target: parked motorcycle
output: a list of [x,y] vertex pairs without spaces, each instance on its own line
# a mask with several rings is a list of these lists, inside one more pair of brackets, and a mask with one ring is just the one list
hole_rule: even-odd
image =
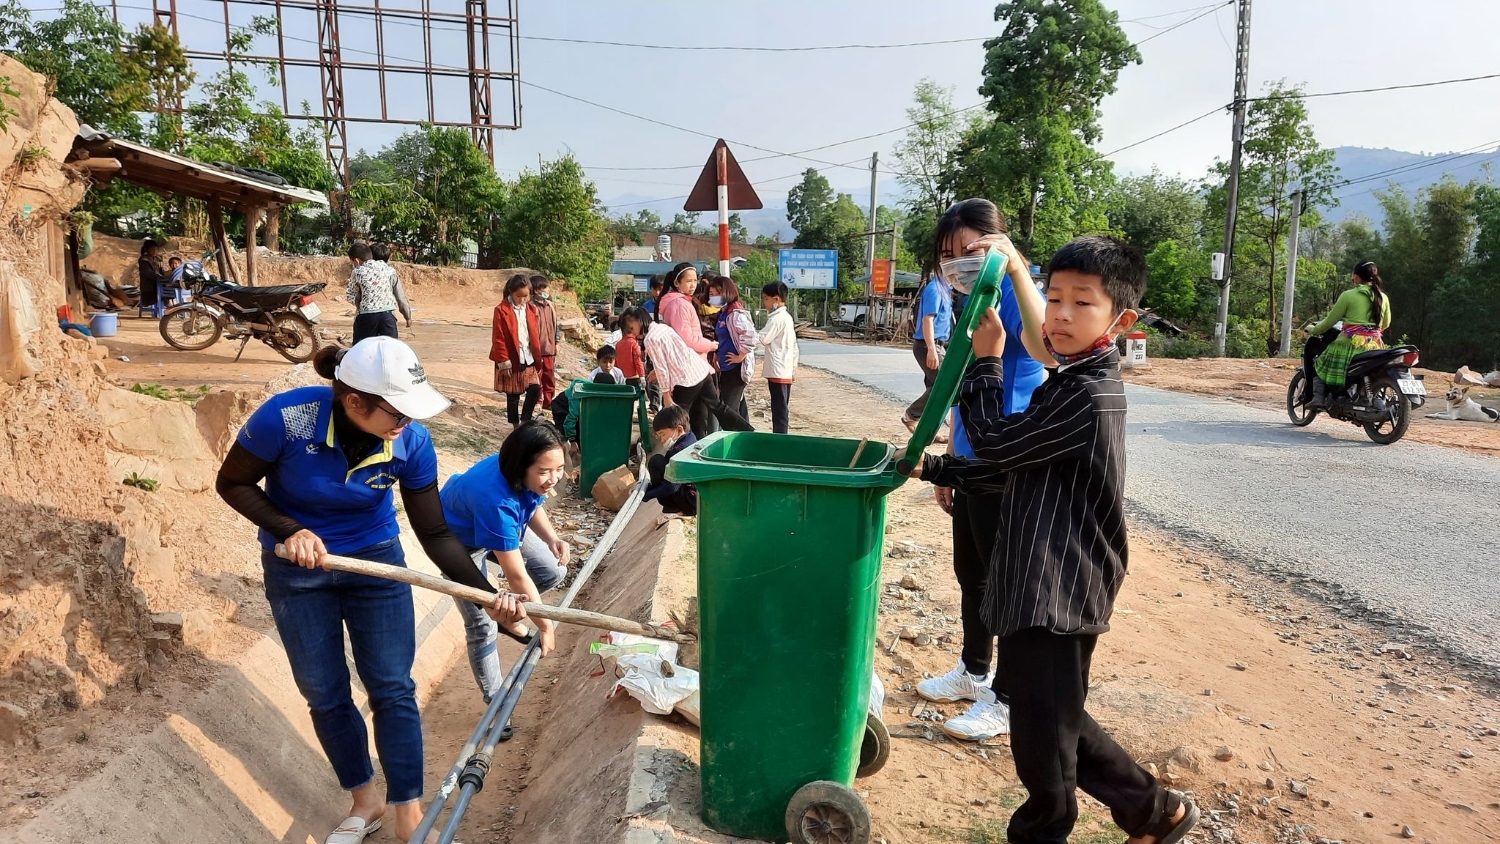
[[1301,366],[1293,376],[1287,391],[1287,412],[1292,423],[1300,428],[1309,425],[1319,412],[1363,428],[1371,440],[1382,445],[1395,443],[1403,437],[1409,427],[1412,409],[1424,405],[1427,392],[1422,376],[1412,374],[1409,369],[1419,361],[1419,349],[1406,345],[1359,353],[1349,363],[1346,384],[1342,390],[1329,386],[1327,406],[1316,408],[1310,406],[1313,393],[1310,375],[1315,359],[1339,333],[1337,327],[1323,335],[1309,338]]
[[320,345],[318,327],[320,310],[313,297],[327,285],[323,283],[262,287],[246,287],[225,282],[205,272],[203,265],[217,253],[210,252],[200,261],[184,262],[181,279],[191,292],[191,301],[168,308],[160,320],[160,334],[171,347],[186,351],[198,351],[209,348],[222,337],[242,342],[234,360],[239,359],[251,338],[261,340],[290,362],[301,363],[310,360]]

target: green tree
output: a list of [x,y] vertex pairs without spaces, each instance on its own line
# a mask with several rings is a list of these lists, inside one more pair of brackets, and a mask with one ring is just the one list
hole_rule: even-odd
[[13,0],[0,7],[0,51],[14,56],[32,70],[50,78],[54,96],[73,110],[80,122],[122,137],[140,140],[143,131],[138,115],[147,105],[148,89],[125,53],[126,31],[112,20],[105,7],[86,0],[63,0],[58,17],[42,21],[34,20],[26,8]]
[[1181,247],[1195,247],[1200,243],[1199,231],[1204,207],[1200,187],[1185,180],[1166,176],[1156,170],[1147,175],[1121,179],[1107,192],[1106,209],[1110,229],[1117,231],[1129,242],[1149,254],[1165,241],[1174,241]]
[[815,169],[809,168],[804,172],[802,180],[788,192],[787,207],[787,217],[791,226],[798,234],[799,240],[803,230],[811,226],[815,219],[828,213],[834,204],[836,198],[828,180]]
[[[1333,151],[1321,146],[1312,127],[1300,86],[1289,86],[1283,81],[1270,84],[1264,96],[1249,104],[1239,191],[1240,204],[1234,278],[1261,278],[1264,297],[1253,297],[1263,308],[1268,354],[1279,346],[1279,318],[1278,293],[1284,284],[1285,266],[1281,261],[1290,227],[1291,191],[1301,188],[1304,206],[1302,225],[1312,228],[1320,224],[1319,209],[1337,204],[1332,192],[1338,174]],[[1207,206],[1221,220],[1226,201],[1223,186],[1229,166],[1221,161],[1213,167],[1210,197]],[[1239,244],[1247,239],[1255,242],[1258,248],[1241,251]],[[1214,227],[1222,234],[1223,225]]]
[[1170,239],[1160,241],[1146,257],[1149,280],[1144,304],[1163,317],[1174,320],[1185,319],[1193,315],[1198,294],[1197,283],[1199,278],[1208,274],[1208,261],[1202,252]]
[[733,269],[732,276],[741,290],[741,296],[750,301],[755,301],[762,287],[767,284],[778,280],[779,267],[775,256],[761,250],[755,250],[748,255],[745,262]]
[[583,170],[571,155],[542,164],[538,172],[524,171],[510,190],[508,200],[494,228],[495,249],[507,264],[528,267],[566,279],[582,301],[607,297],[610,288],[607,276],[613,254],[614,242],[599,208],[596,186],[585,179]]
[[196,74],[181,43],[169,28],[159,23],[140,26],[132,36],[124,52],[123,60],[133,84],[140,88],[132,92],[138,96],[142,110],[155,113],[147,139],[154,147],[180,151],[183,139],[183,118],[175,109],[181,105],[196,79]]
[[636,245],[644,245],[644,234],[648,232],[653,233],[664,231],[661,219],[656,212],[644,209],[635,212],[624,214],[609,221],[609,230],[619,244],[632,243]]
[[[1472,259],[1461,269],[1448,275],[1438,286],[1432,298],[1430,339],[1419,345],[1428,364],[1446,367],[1468,365],[1482,371],[1500,368],[1500,191],[1488,183],[1475,186],[1471,206],[1475,231]],[[1382,276],[1394,279],[1382,263]],[[1394,315],[1398,320],[1402,314],[1398,310]]]
[[692,234],[703,234],[707,232],[699,223],[700,218],[698,212],[678,212],[671,222],[667,224],[664,230],[669,233]]
[[730,213],[728,221],[729,234],[731,241],[739,243],[748,243],[750,239],[748,231],[739,213]]
[[1033,251],[1044,198],[1051,194],[1050,218],[1081,224],[1070,206],[1077,198],[1073,186],[1081,181],[1096,180],[1101,169],[1090,146],[1100,139],[1099,106],[1104,97],[1114,92],[1120,69],[1140,62],[1140,55],[1118,24],[1118,16],[1099,0],[1015,0],[997,5],[994,19],[1006,22],[1001,36],[985,42],[986,54],[981,94],[987,98],[991,123],[970,129],[960,147],[960,170],[979,167],[982,178],[965,180],[962,173],[951,184],[993,187],[988,191],[971,194],[1019,203],[1009,206],[1017,212],[1016,232],[1022,250]]
[[484,241],[491,222],[504,203],[505,190],[488,159],[464,129],[426,126],[406,133],[378,154],[382,166],[361,163],[369,174],[355,180],[350,192],[356,210],[369,216],[371,237],[403,246],[422,259],[446,265],[462,258],[465,240]]
[[800,229],[793,245],[797,248],[838,250],[839,257],[837,298],[841,302],[864,296],[864,288],[854,284],[854,280],[866,274],[866,238],[861,237],[868,223],[865,213],[853,200],[849,194],[838,194],[836,198],[806,223],[805,228]]
[[967,127],[981,118],[977,115],[967,117],[958,113],[953,104],[953,88],[943,86],[932,80],[924,78],[917,83],[913,95],[913,105],[906,110],[908,120],[914,124],[894,146],[899,181],[906,189],[905,205],[913,215],[928,214],[939,217],[953,201],[950,186],[946,185],[944,178],[951,168],[952,160]]

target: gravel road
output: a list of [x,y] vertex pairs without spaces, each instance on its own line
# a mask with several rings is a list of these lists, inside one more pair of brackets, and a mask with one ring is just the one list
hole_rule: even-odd
[[[1500,500],[1500,461],[1452,449],[1406,442],[1384,447],[1371,444],[1360,429],[1321,419],[1305,430],[1293,427],[1282,413],[1129,384],[1127,500],[1135,516],[1209,545],[1219,553],[1267,573],[1307,579],[1341,588],[1342,598],[1370,612],[1397,618],[1417,634],[1500,673],[1500,583],[1489,537],[1492,510],[1482,502]],[[802,362],[860,382],[910,402],[923,386],[909,351],[803,341]]]

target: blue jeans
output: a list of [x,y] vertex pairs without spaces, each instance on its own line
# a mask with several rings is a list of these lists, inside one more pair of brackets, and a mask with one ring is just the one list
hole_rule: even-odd
[[[504,678],[496,646],[498,625],[480,606],[467,601],[455,599],[464,621],[468,654],[472,672],[487,704],[501,687]],[[567,570],[542,540],[529,530],[524,533],[520,550],[529,576],[539,593],[545,593],[560,584],[566,578]],[[488,561],[492,558],[488,549],[469,548],[470,552],[481,572],[487,576]]]
[[[412,670],[416,648],[414,609],[410,585],[363,575],[303,568],[263,551],[262,560],[266,593],[297,687],[308,704],[317,737],[343,789],[354,790],[375,778],[364,719],[353,701],[344,647],[346,627],[357,671],[366,690],[373,719],[375,742],[386,780],[386,802],[403,803],[420,799],[423,788],[423,738]],[[400,541],[394,539],[347,554],[359,559],[405,567]]]

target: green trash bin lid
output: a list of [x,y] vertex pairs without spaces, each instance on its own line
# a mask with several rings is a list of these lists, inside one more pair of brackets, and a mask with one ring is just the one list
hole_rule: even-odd
[[695,484],[724,479],[733,479],[829,487],[860,488],[891,486],[893,482],[891,460],[895,450],[891,444],[869,441],[860,452],[861,440],[753,432],[719,432],[672,458],[667,471],[668,478],[675,482]]
[[591,381],[575,380],[572,384],[572,389],[575,395],[579,397],[607,396],[614,397],[627,396],[632,397],[636,394],[637,388],[631,385],[609,384],[596,383]]
[[915,469],[915,455],[919,455],[931,445],[955,402],[966,370],[973,359],[972,332],[985,311],[997,304],[1007,259],[996,249],[991,247],[962,314],[952,329],[945,357],[939,369],[922,414],[895,468],[902,481]]

